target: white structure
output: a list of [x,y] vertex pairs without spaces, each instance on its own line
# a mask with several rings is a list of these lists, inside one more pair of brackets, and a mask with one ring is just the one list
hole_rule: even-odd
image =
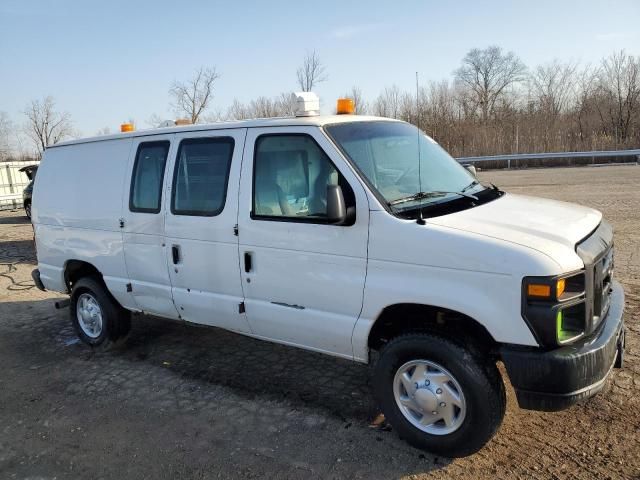
[[39,162],[27,161],[18,161],[16,162],[0,162],[0,209],[15,209],[23,207],[23,191],[30,181],[28,177],[25,173],[19,170],[30,165],[37,165]]
[[612,231],[598,211],[571,204],[510,194],[480,183],[434,142],[411,125],[390,119],[347,115],[317,116],[317,96],[298,94],[299,117],[174,127],[71,141],[47,148],[34,187],[33,214],[38,256],[34,280],[42,288],[70,294],[71,319],[81,339],[95,348],[106,348],[123,339],[130,328],[130,310],[220,327],[243,334],[368,363],[372,349],[381,352],[374,374],[375,392],[387,418],[411,444],[450,456],[476,452],[496,431],[505,412],[505,393],[496,361],[503,360],[522,407],[553,411],[598,392],[623,348],[623,290],[612,278]]

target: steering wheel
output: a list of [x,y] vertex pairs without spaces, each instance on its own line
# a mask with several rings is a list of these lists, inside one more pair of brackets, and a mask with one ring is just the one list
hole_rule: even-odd
[[403,173],[394,183],[395,186],[399,185],[404,178],[410,173],[414,172],[416,169],[414,166]]

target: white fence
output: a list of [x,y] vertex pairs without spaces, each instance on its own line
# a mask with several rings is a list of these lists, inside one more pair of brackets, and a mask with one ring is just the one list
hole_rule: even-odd
[[30,181],[25,173],[18,171],[22,168],[29,165],[37,165],[39,162],[28,161],[23,162],[0,162],[0,210],[5,209],[13,209],[22,207],[22,197],[23,191]]

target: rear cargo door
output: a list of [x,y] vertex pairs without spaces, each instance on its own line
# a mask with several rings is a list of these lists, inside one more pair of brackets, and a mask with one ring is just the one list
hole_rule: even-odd
[[244,309],[238,253],[238,238],[236,231],[239,179],[246,129],[215,130],[180,133],[175,135],[176,153],[172,156],[170,169],[167,175],[171,177],[165,201],[167,258],[173,291],[173,298],[181,317],[187,321],[215,326],[240,332],[250,332]]
[[156,135],[134,139],[131,151],[129,166],[129,177],[125,184],[125,194],[123,198],[123,215],[122,222],[125,262],[133,296],[140,310],[168,318],[179,318],[178,312],[174,304],[166,256],[164,194],[170,181],[170,175],[166,174],[168,161],[174,149],[174,135]]

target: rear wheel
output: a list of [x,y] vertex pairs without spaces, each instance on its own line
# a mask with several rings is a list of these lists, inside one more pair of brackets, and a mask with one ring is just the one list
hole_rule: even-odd
[[25,213],[28,219],[31,220],[31,202],[26,202],[24,205],[24,207]]
[[131,326],[130,313],[119,305],[107,290],[103,283],[94,277],[85,277],[76,282],[71,295],[70,308],[71,320],[78,335],[82,341],[97,350],[106,351],[122,343],[130,331]]
[[414,446],[431,452],[450,457],[466,456],[476,452],[489,441],[498,429],[504,417],[506,402],[504,386],[495,364],[482,356],[441,336],[424,333],[404,335],[390,341],[383,349],[375,369],[374,388],[384,415],[401,437]]

